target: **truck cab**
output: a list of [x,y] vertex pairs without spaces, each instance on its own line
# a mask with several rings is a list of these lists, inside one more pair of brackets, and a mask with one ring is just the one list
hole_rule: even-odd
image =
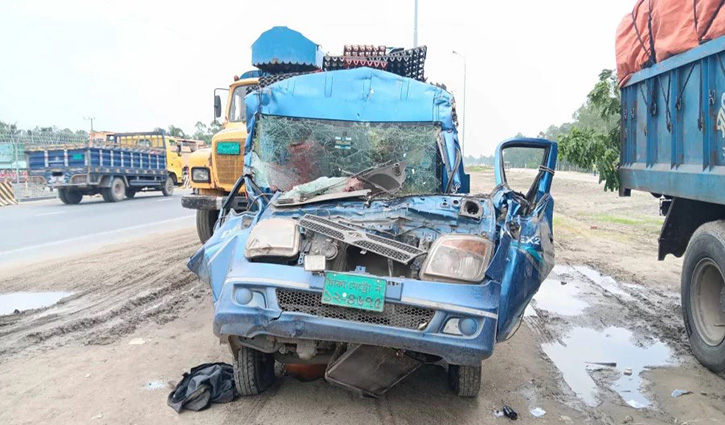
[[[196,210],[197,228],[200,240],[204,243],[211,236],[224,197],[228,195],[237,180],[243,173],[243,148],[247,137],[244,101],[247,92],[257,87],[258,78],[241,78],[230,85],[222,130],[213,136],[210,149],[200,149],[190,155],[188,161],[190,173],[190,184],[194,193],[182,197],[182,206]],[[215,94],[215,118],[221,117],[221,98]],[[240,198],[235,208],[242,210],[246,208],[246,199]]]

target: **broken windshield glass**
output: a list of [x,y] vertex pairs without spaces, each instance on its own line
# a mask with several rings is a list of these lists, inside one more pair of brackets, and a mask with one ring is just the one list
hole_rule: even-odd
[[263,115],[258,118],[253,144],[251,165],[255,181],[260,186],[287,191],[298,185],[324,177],[348,177],[352,174],[394,162],[405,163],[405,180],[397,194],[428,193],[441,192],[442,168],[438,151],[438,140],[440,136],[440,126],[435,123],[372,123],[293,118]]

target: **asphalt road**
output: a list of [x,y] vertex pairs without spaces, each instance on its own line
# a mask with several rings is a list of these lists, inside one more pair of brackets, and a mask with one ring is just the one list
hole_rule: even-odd
[[92,249],[158,233],[194,226],[194,211],[181,207],[181,196],[186,192],[176,189],[172,197],[164,197],[158,192],[139,193],[135,198],[116,203],[107,203],[99,196],[85,197],[79,205],[65,205],[58,199],[29,202],[14,206],[0,208],[0,266],[14,265],[27,260],[60,256]]

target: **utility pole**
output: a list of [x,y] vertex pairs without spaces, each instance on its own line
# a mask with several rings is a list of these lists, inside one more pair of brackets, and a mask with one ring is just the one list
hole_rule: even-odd
[[95,118],[96,117],[84,117],[83,119],[87,121],[90,121],[90,131],[93,132],[94,130],[93,126],[93,122]]
[[466,65],[466,57],[453,49],[452,53],[459,56],[463,59],[464,71],[464,76],[463,99],[462,127],[462,134],[461,147],[462,157],[465,150],[465,143],[466,139],[465,135],[466,129],[465,118],[467,110],[466,107],[467,92],[466,91],[467,74]]
[[413,44],[413,48],[418,47],[418,0],[414,0],[414,25]]

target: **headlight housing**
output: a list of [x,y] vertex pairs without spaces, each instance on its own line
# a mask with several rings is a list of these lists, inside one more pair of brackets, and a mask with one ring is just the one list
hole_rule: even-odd
[[203,167],[192,167],[191,178],[193,182],[207,183],[210,182],[210,172],[209,168]]
[[433,244],[422,266],[421,275],[422,280],[458,283],[465,282],[480,282],[484,277],[492,256],[494,247],[492,241],[476,235],[451,234],[439,237]]
[[272,218],[259,222],[251,231],[245,249],[245,258],[252,259],[263,257],[283,257],[290,258],[299,255],[301,236],[299,231],[297,222],[290,219]]

